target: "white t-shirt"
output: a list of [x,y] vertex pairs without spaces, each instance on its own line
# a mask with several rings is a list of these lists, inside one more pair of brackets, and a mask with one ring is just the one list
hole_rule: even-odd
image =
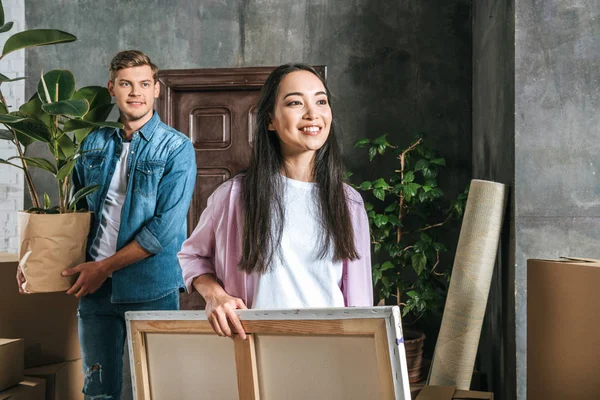
[[112,177],[103,208],[98,234],[90,249],[90,254],[95,261],[103,260],[111,256],[116,253],[117,241],[120,226],[122,206],[125,200],[128,180],[127,173],[127,163],[129,155],[130,142],[123,142],[120,157],[116,164],[114,173]]
[[254,299],[252,308],[272,309],[289,308],[344,307],[343,295],[340,288],[342,276],[342,261],[333,262],[333,252],[323,259],[319,259],[320,241],[320,228],[318,209],[316,203],[317,199],[316,184],[298,181],[283,177],[285,184],[285,221],[279,251],[274,255],[272,269],[260,276],[254,289]]

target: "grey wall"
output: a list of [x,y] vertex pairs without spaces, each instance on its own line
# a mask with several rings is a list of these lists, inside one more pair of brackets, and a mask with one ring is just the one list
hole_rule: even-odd
[[[346,136],[343,141],[348,167],[361,178],[365,169],[372,165],[365,162],[366,154],[352,148],[356,140],[365,136],[376,137],[386,132],[404,145],[417,130],[429,133],[451,166],[444,178],[444,186],[452,192],[459,191],[469,182],[471,166],[470,92],[471,80],[471,61],[470,0],[393,2],[384,0],[306,0],[291,2],[284,0],[243,1],[221,0],[152,0],[97,2],[85,0],[26,0],[28,28],[55,27],[75,34],[79,40],[73,43],[36,49],[26,54],[26,74],[38,78],[41,69],[66,68],[74,71],[79,85],[106,85],[108,62],[117,51],[135,47],[146,52],[161,69],[274,65],[294,61],[327,65],[330,87],[335,96],[334,109]],[[33,93],[37,78],[28,81],[27,94]],[[51,191],[55,189],[41,183],[42,188]]]
[[[449,165],[441,177],[441,185],[452,195],[463,191],[471,177],[471,0],[401,1],[375,0],[302,0],[291,2],[287,0],[168,0],[106,1],[74,0],[26,0],[27,28],[54,27],[75,34],[79,40],[73,43],[36,49],[26,54],[26,75],[38,78],[41,69],[66,68],[75,72],[78,86],[106,84],[108,64],[113,55],[121,49],[136,48],[145,51],[160,68],[165,69],[275,65],[292,61],[327,65],[329,86],[334,95],[334,112],[345,134],[343,141],[348,169],[355,173],[356,182],[381,170],[382,166],[367,162],[366,152],[353,148],[354,141],[364,137],[375,137],[387,133],[396,144],[407,145],[416,132],[426,132]],[[56,192],[42,172],[36,176],[40,189],[50,192]],[[446,263],[451,266],[457,235],[449,241]],[[37,79],[28,80],[27,94],[33,93]],[[432,332],[428,346],[432,348],[436,337]],[[37,147],[32,151],[38,155],[43,149]],[[436,333],[439,325],[431,329]]]
[[567,255],[600,258],[600,169],[598,164],[600,124],[600,72],[598,68],[600,57],[600,2],[593,0],[545,1],[515,0],[515,106],[516,232],[517,243],[516,252],[517,311],[516,316],[518,391],[518,398],[524,399],[526,395],[526,262],[528,258],[543,257],[547,258]]
[[509,188],[509,195],[497,262],[494,271],[480,343],[478,368],[487,374],[489,389],[500,399],[514,399],[516,395],[515,346],[515,265],[514,202],[515,146],[514,123],[514,1],[481,0],[473,2],[473,109],[472,119],[473,139],[473,178],[504,182]]

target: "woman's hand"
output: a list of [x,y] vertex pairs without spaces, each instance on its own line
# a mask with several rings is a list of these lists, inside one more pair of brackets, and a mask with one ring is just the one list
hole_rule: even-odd
[[195,289],[202,295],[206,302],[206,307],[205,311],[209,322],[216,333],[220,336],[232,337],[235,331],[241,339],[246,339],[246,335],[236,310],[239,309],[247,309],[245,303],[239,298],[231,296],[222,288],[213,275],[209,274],[205,274],[195,278],[192,284]]
[[230,324],[233,328],[235,332],[237,332],[241,339],[246,339],[246,335],[235,309],[248,309],[241,299],[230,296],[224,292],[225,293],[205,299],[207,304],[206,307],[206,314],[213,329],[219,336],[225,336],[232,337],[233,333]]

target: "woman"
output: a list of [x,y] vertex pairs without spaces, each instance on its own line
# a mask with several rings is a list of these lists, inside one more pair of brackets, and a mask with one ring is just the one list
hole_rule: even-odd
[[206,299],[206,313],[215,332],[222,336],[233,336],[228,321],[242,338],[246,338],[235,309],[256,308],[270,309],[281,308],[372,306],[372,286],[368,221],[360,195],[343,182],[343,166],[330,106],[330,96],[324,81],[312,67],[301,64],[287,64],[279,67],[269,75],[262,90],[257,113],[257,126],[249,170],[222,184],[211,196],[197,226],[178,254],[188,292],[196,290]]

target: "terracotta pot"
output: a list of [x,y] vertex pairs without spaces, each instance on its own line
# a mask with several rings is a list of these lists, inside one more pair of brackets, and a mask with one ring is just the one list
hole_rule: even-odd
[[425,337],[425,333],[411,330],[404,330],[404,337],[405,339],[404,343],[407,361],[409,380],[410,383],[414,383],[418,382],[422,379],[421,372],[423,357],[423,349]]

